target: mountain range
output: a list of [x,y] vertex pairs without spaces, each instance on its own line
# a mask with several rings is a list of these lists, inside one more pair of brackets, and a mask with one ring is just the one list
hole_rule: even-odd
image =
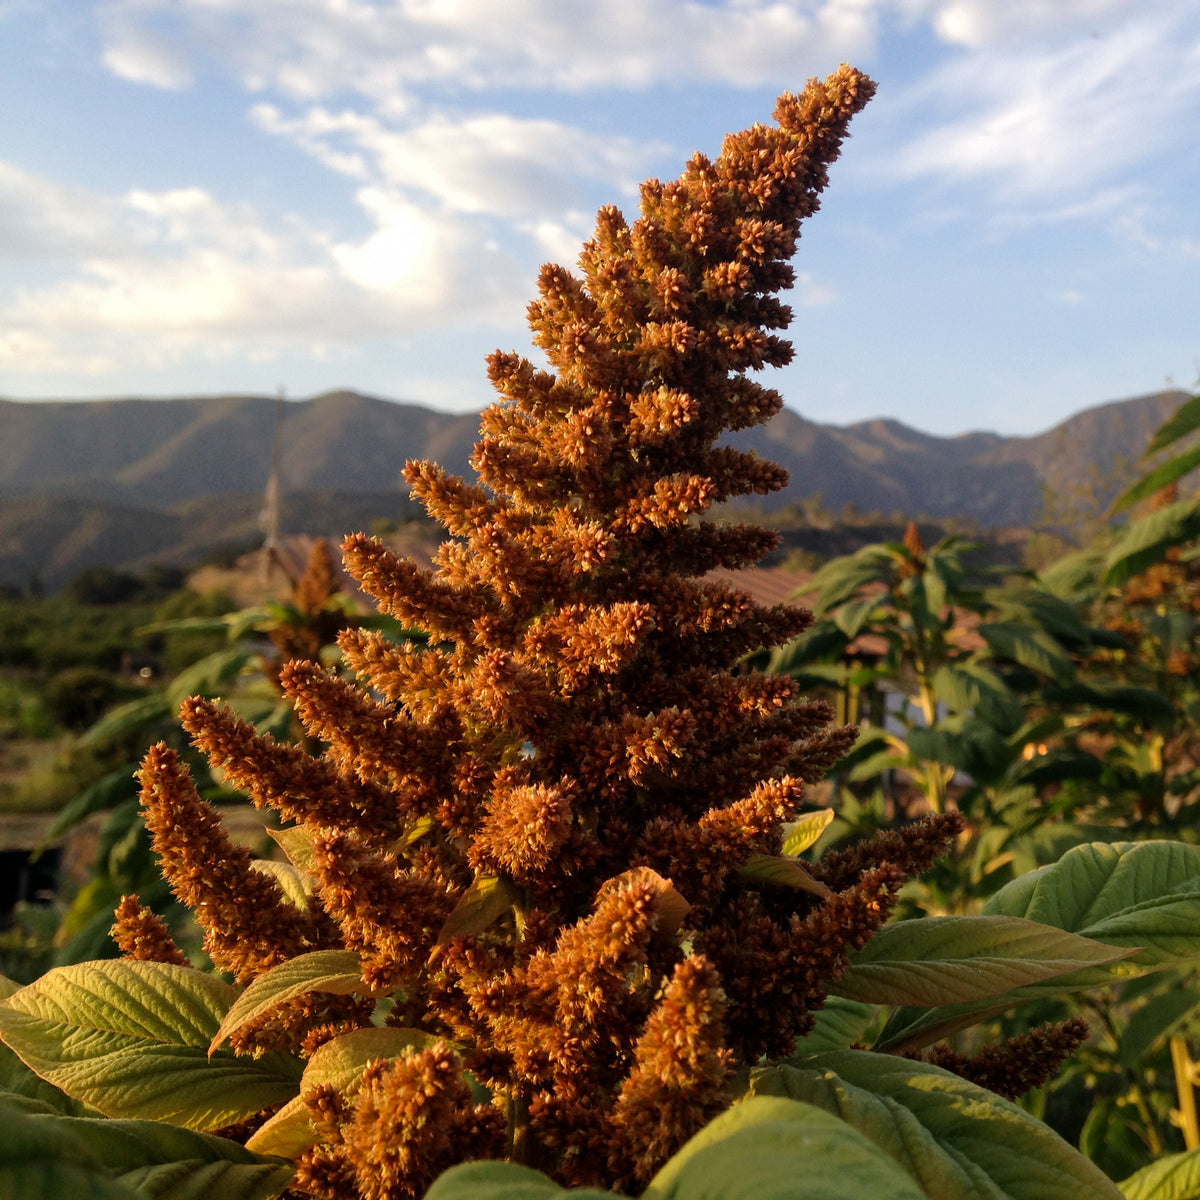
[[[432,458],[456,474],[470,474],[469,459],[478,431],[478,414],[452,414],[339,390],[298,402],[251,395],[182,398],[31,402],[0,399],[0,583],[25,588],[33,578],[52,591],[85,567],[98,564],[131,569],[153,562],[190,562],[215,546],[247,545],[263,535],[259,519],[275,450],[277,421],[281,531],[332,536],[379,521],[404,521],[415,513],[399,476],[406,458]],[[1035,519],[1047,488],[1061,496],[1088,488],[1106,499],[1129,473],[1153,431],[1187,398],[1183,391],[1166,391],[1091,407],[1038,436],[1011,437],[979,432],[949,438],[930,435],[885,418],[844,426],[817,424],[786,408],[765,426],[739,433],[729,441],[782,464],[791,473],[791,486],[762,505],[766,511],[817,496],[825,509],[969,520],[983,527],[1023,526]]]

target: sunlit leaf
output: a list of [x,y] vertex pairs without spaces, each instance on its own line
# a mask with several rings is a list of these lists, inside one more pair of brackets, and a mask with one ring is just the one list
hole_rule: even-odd
[[816,843],[835,816],[834,809],[822,809],[803,814],[792,823],[785,837],[782,847],[783,854],[789,856],[799,855]]
[[659,1171],[643,1194],[643,1200],[924,1200],[925,1194],[908,1174],[865,1135],[836,1114],[797,1099],[762,1095],[747,1099],[722,1114],[692,1138]]
[[497,876],[481,875],[476,877],[463,894],[441,929],[438,939],[440,945],[461,934],[474,934],[482,932],[513,906],[518,894],[515,885],[506,879]]
[[320,950],[296,956],[256,977],[231,1005],[213,1036],[209,1048],[213,1052],[236,1031],[268,1010],[285,1001],[310,992],[320,992],[344,995],[364,991],[361,963],[357,954],[344,950]]
[[1102,1172],[1054,1132],[1019,1107],[982,1088],[938,1068],[893,1056],[846,1049],[814,1055],[801,1064],[764,1068],[751,1072],[751,1094],[786,1096],[824,1108],[858,1130],[904,1170],[930,1200],[1119,1200],[1121,1193]]
[[192,968],[141,961],[108,960],[56,968],[0,1003],[0,1036],[31,1069],[69,1095],[112,1117],[147,1118],[195,1129],[215,1129],[294,1095],[301,1065],[283,1054],[240,1058],[225,1050],[209,1057],[206,1049],[237,992],[225,982]]
[[1045,925],[1017,918],[1000,916],[944,916],[897,922],[884,927],[863,949],[852,954],[850,968],[829,987],[833,993],[859,1002],[890,1005],[929,1006],[986,999],[1038,982],[1123,958],[1133,952],[1127,948],[1113,947]]
[[315,1143],[319,1136],[302,1094],[320,1086],[333,1086],[347,1101],[357,1093],[363,1071],[369,1062],[398,1057],[407,1051],[427,1048],[440,1040],[420,1030],[389,1027],[372,1027],[353,1031],[325,1043],[310,1058],[300,1082],[301,1093],[263,1124],[247,1141],[247,1148],[257,1153],[293,1158]]
[[1198,1200],[1200,1196],[1200,1148],[1163,1156],[1124,1180],[1119,1186],[1125,1200]]
[[753,882],[767,883],[803,891],[826,899],[833,894],[828,886],[815,879],[798,859],[765,855],[752,855],[737,872],[743,879]]

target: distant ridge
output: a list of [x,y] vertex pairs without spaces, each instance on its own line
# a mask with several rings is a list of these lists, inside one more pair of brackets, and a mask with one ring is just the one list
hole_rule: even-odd
[[[276,400],[267,396],[229,395],[212,397],[35,402],[0,400],[0,582],[24,588],[34,573],[51,590],[88,565],[138,566],[151,561],[190,561],[209,544],[252,540],[269,468]],[[1188,395],[1178,389],[1108,403],[1080,412],[1045,433],[1025,438],[978,432],[944,439],[883,418],[842,427],[817,424],[787,409],[765,426],[739,433],[730,441],[781,463],[793,477],[789,490],[766,501],[771,509],[818,494],[829,511],[852,503],[861,512],[970,518],[989,528],[1029,524],[1040,506],[1043,483],[1063,492],[1095,475],[1116,485],[1122,464],[1134,461],[1153,432]],[[406,458],[433,458],[454,474],[471,474],[467,463],[478,434],[478,414],[450,414],[342,390],[286,403],[281,469],[286,531],[336,535],[377,518],[398,519],[410,512],[399,475]]]

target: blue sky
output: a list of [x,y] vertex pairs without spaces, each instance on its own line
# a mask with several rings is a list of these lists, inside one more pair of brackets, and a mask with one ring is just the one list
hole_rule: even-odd
[[931,432],[1035,433],[1092,404],[1196,381],[1200,360],[1200,5],[1193,0],[27,0],[0,0],[0,395],[24,399],[276,391],[300,398],[340,386],[448,410],[478,410],[491,400],[482,359],[491,348],[528,349],[524,312],[541,261],[572,263],[598,204],[615,202],[630,212],[642,177],[673,177],[694,149],[716,153],[723,133],[769,118],[775,95],[849,60],[877,79],[878,95],[856,121],[819,213],[807,223],[796,260],[794,364],[770,377],[799,413],[837,425],[886,415]]

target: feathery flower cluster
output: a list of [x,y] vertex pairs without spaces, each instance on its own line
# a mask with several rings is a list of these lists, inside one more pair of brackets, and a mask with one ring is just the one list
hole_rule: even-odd
[[[422,568],[359,534],[344,543],[346,565],[383,611],[428,635],[420,650],[359,628],[338,639],[357,684],[312,662],[292,662],[279,675],[315,753],[278,745],[214,704],[190,701],[183,719],[198,748],[257,804],[276,808],[309,850],[296,861],[311,882],[308,908],[299,908],[228,843],[168,751],[153,750],[141,775],[150,828],[175,893],[195,909],[215,963],[246,980],[305,950],[339,946],[360,954],[365,991],[393,994],[389,1020],[463,1048],[461,1062],[443,1046],[369,1069],[355,1100],[315,1094],[323,1137],[304,1157],[296,1187],[322,1197],[413,1196],[454,1159],[502,1152],[573,1183],[640,1185],[727,1101],[735,1067],[790,1049],[852,953],[885,922],[898,887],[951,841],[959,826],[943,817],[826,864],[823,888],[797,890],[756,879],[751,862],[781,855],[782,824],[855,736],[787,681],[735,669],[746,654],[796,636],[812,618],[795,606],[766,607],[707,573],[751,564],[776,543],[764,529],[702,519],[714,503],[784,486],[780,468],[718,442],[723,433],[765,422],[783,402],[750,373],[791,360],[792,346],[778,334],[791,315],[773,294],[791,285],[799,222],[814,211],[849,121],[874,91],[867,77],[845,66],[777,104],[775,122],[728,137],[718,159],[695,155],[676,182],[644,184],[638,221],[605,207],[573,273],[545,266],[529,323],[553,370],[498,351],[488,363],[500,400],[485,412],[473,462],[481,482],[470,485],[425,462],[406,466],[410,491],[449,532],[432,568]],[[496,1097],[481,1110],[462,1081],[463,1066]]]

